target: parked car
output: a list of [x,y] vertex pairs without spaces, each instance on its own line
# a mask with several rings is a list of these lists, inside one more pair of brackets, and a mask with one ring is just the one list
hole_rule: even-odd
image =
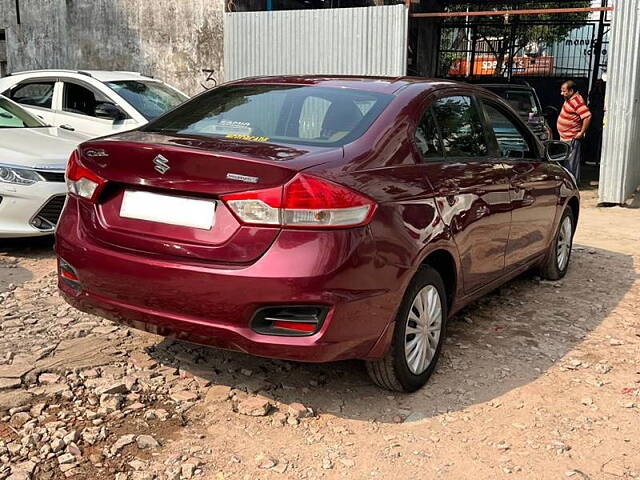
[[48,126],[15,103],[0,95],[0,238],[37,236],[52,234],[62,209],[66,195],[64,173],[69,156],[80,143],[89,139],[89,137]]
[[553,133],[551,128],[547,121],[535,89],[527,85],[511,84],[482,84],[481,86],[500,96],[518,113],[540,140],[544,142],[553,139]]
[[133,129],[143,125],[183,102],[188,98],[185,94],[161,81],[133,72],[103,71],[38,70],[16,73],[0,79],[0,92],[23,106],[32,113],[40,117],[48,124],[95,137]]
[[206,92],[138,130],[84,143],[72,154],[67,173],[71,193],[57,230],[56,251],[59,263],[59,287],[66,300],[78,309],[162,335],[266,357],[313,362],[363,358],[375,383],[392,390],[412,391],[421,387],[433,372],[442,348],[448,318],[468,303],[527,270],[537,267],[544,278],[559,279],[567,272],[579,209],[579,194],[572,177],[554,161],[566,158],[569,146],[558,141],[544,147],[506,103],[488,91],[465,84],[409,78],[311,77],[255,78],[229,83]]

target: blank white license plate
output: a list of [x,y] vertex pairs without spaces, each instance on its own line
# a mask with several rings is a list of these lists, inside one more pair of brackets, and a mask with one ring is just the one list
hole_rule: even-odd
[[194,228],[210,230],[215,222],[215,215],[216,201],[172,196],[147,192],[125,190],[120,211],[121,217]]

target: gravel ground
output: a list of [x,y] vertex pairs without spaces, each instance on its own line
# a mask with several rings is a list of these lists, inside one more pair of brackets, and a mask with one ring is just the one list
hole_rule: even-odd
[[55,265],[50,239],[0,242],[0,480],[76,478],[134,480],[206,478],[215,479],[411,478],[456,479],[640,479],[640,225],[640,208],[596,209],[594,192],[586,192],[570,272],[562,282],[544,282],[529,273],[472,305],[452,319],[442,362],[427,387],[412,395],[390,394],[371,385],[360,362],[317,365],[268,360],[172,341],[125,328],[69,308],[56,294]]

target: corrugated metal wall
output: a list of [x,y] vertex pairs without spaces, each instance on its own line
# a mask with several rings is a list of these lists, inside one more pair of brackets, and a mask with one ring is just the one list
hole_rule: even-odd
[[249,76],[291,74],[337,74],[401,76],[406,74],[406,63],[408,12],[404,5],[332,9],[226,13],[224,19],[224,61],[226,81]]
[[599,202],[605,203],[623,204],[640,184],[640,0],[622,0],[615,3],[610,39],[606,106],[607,110],[605,123],[599,187]]

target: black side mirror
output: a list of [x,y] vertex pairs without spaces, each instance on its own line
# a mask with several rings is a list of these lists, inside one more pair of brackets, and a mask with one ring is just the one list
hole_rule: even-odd
[[96,117],[115,121],[124,119],[125,115],[118,107],[110,103],[105,102],[96,104],[94,112]]
[[548,161],[559,162],[565,162],[569,157],[571,153],[571,147],[568,143],[560,141],[550,141],[545,144],[545,156]]

